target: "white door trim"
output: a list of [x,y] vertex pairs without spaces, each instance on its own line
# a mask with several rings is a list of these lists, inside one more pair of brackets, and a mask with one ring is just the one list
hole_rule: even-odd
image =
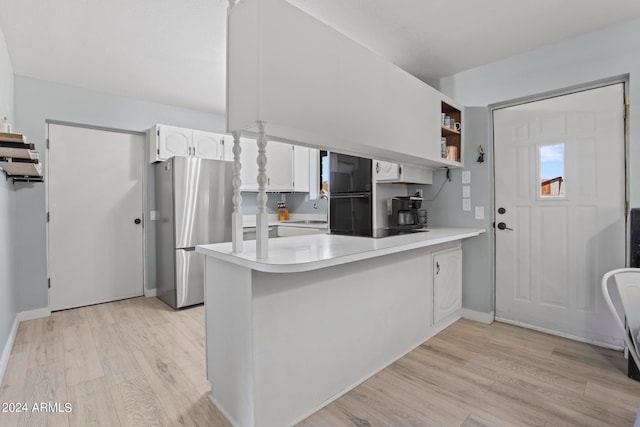
[[[148,137],[147,132],[108,127],[72,122],[50,119],[45,119],[45,163],[44,167],[45,185],[45,204],[46,210],[45,215],[50,211],[49,188],[49,125],[58,125],[120,133],[135,135],[144,137],[144,144],[148,144]],[[149,165],[148,150],[143,145],[142,149],[143,153],[141,166],[142,176],[143,237],[142,246],[143,251],[142,255],[143,263],[143,291],[146,296],[147,292],[148,280],[147,270],[148,266],[147,259],[147,235],[146,228],[149,222],[147,212],[148,212],[147,195],[148,194],[147,165]],[[50,277],[49,231],[49,222],[45,220],[46,236],[45,235],[46,258],[47,278]],[[50,297],[48,292],[48,300],[46,309],[50,312]]]
[[[495,174],[495,143],[494,112],[497,110],[575,93],[622,83],[624,88],[623,93],[625,105],[629,105],[629,73],[585,83],[583,83],[521,97],[488,105],[490,142],[491,148],[490,166],[492,170],[491,177],[491,205],[494,228],[490,235],[491,255],[492,259],[493,305],[491,314],[495,314],[496,304],[496,242],[495,213],[496,209]],[[625,267],[629,262],[629,251],[628,214],[630,195],[629,186],[630,182],[629,129],[629,119],[625,114],[624,123],[624,135],[625,201],[627,209],[625,213]],[[535,330],[607,348],[620,349],[607,343],[589,341],[582,338],[569,335],[522,323],[512,321],[493,316],[494,320]]]

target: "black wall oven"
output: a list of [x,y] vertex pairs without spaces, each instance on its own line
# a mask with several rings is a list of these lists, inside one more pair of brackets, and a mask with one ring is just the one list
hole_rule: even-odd
[[330,153],[329,174],[330,204],[330,225],[332,233],[359,236],[372,237],[372,161],[368,159],[336,153]]

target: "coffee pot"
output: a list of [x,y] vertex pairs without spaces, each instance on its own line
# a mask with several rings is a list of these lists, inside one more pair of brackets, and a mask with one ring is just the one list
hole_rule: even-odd
[[423,198],[416,196],[397,196],[388,201],[389,228],[418,228],[422,227],[418,218],[418,211],[422,204]]

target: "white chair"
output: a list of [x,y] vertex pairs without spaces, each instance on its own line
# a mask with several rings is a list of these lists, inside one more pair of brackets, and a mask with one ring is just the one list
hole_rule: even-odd
[[[623,268],[610,271],[603,276],[602,281],[602,289],[605,301],[613,315],[617,324],[624,335],[625,343],[631,356],[635,362],[636,366],[640,367],[640,360],[638,348],[638,343],[640,340],[640,268]],[[613,277],[621,300],[623,313],[619,313],[613,303],[609,290],[609,279]],[[639,407],[634,427],[640,427],[640,409]]]
[[[640,268],[621,268],[606,273],[602,279],[602,289],[605,301],[614,316],[616,322],[623,333],[626,345],[637,366],[640,366],[640,360],[638,348],[638,336],[640,333]],[[619,313],[613,304],[609,289],[609,279],[613,276],[622,304],[623,313]],[[625,324],[625,316],[626,318],[626,327]]]

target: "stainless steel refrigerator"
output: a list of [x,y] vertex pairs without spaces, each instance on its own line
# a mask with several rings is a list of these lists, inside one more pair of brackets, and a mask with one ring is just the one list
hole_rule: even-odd
[[195,252],[196,245],[231,241],[232,187],[232,162],[181,157],[175,157],[167,161],[155,164],[155,187],[157,216],[156,221],[156,249],[157,297],[176,309],[202,303],[204,299],[204,255]]

